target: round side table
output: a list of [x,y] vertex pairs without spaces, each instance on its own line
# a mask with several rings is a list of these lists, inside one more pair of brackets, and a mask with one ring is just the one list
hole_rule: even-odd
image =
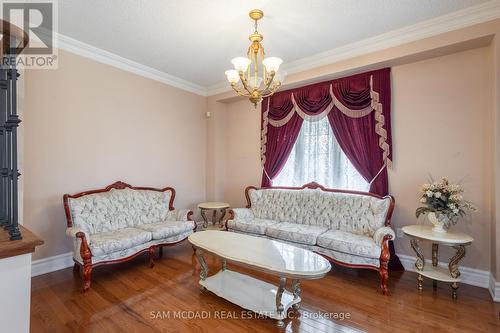
[[[423,276],[433,280],[433,287],[435,291],[437,287],[437,281],[447,282],[451,284],[452,292],[452,298],[456,300],[457,296],[458,282],[460,282],[459,262],[465,255],[465,246],[472,244],[473,238],[464,233],[452,232],[441,233],[432,231],[433,226],[425,225],[410,225],[402,228],[404,234],[410,237],[410,243],[412,248],[415,252],[417,257],[415,264],[416,272],[418,273],[417,280],[417,286],[420,293],[423,289]],[[451,258],[448,265],[448,269],[438,266],[438,252],[439,244],[452,247],[456,250],[456,254]],[[425,259],[419,244],[421,240],[432,242],[432,266],[426,266]]]
[[212,222],[215,225],[217,217],[217,212],[220,211],[221,215],[218,222],[220,228],[222,226],[222,222],[225,215],[226,211],[230,206],[228,203],[222,202],[204,202],[197,205],[200,210],[201,215],[204,221],[203,227],[206,228],[208,227],[208,219],[206,215],[206,212],[210,210],[213,211],[213,215]]

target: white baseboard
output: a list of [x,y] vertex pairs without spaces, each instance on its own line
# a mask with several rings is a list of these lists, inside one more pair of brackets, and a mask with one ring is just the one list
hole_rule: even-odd
[[500,282],[497,282],[494,277],[492,273],[490,273],[490,279],[489,288],[488,288],[492,298],[495,302],[500,302]]
[[73,266],[72,252],[70,252],[50,257],[40,259],[32,261],[32,265],[31,274],[32,277],[44,274],[63,269],[69,267]]
[[[460,273],[461,283],[463,283],[479,287],[486,288],[490,288],[492,274],[488,271],[482,270],[461,266],[460,267]],[[402,264],[406,270],[411,271],[415,271],[415,257],[401,254],[397,254],[400,259]],[[439,261],[438,265],[443,267],[447,267],[448,263],[443,262]],[[426,264],[432,265],[431,260],[426,260]]]

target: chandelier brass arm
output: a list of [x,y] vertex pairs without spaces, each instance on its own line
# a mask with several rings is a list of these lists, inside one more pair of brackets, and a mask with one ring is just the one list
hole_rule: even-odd
[[239,76],[243,86],[238,86],[237,82],[232,82],[231,85],[232,89],[240,96],[248,97],[253,102],[255,106],[265,97],[271,96],[273,94],[280,88],[281,82],[277,81],[272,81],[275,76],[275,72],[273,71],[269,73],[266,79],[265,86],[264,88],[260,90],[256,88],[252,88],[250,87],[243,71],[239,71]]

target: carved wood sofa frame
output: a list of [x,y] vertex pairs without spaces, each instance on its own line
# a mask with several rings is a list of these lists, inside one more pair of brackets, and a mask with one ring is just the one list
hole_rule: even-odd
[[[83,232],[76,233],[76,237],[81,239],[80,253],[83,263],[83,265],[78,262],[73,258],[74,264],[73,270],[75,273],[79,273],[82,267],[83,289],[84,293],[89,290],[91,281],[91,273],[94,268],[105,265],[121,263],[131,260],[140,255],[147,252],[149,255],[149,264],[151,268],[154,267],[155,253],[157,248],[159,251],[159,257],[161,258],[163,254],[163,247],[168,247],[176,245],[186,240],[187,237],[175,243],[165,243],[153,245],[148,248],[143,249],[127,257],[113,260],[104,261],[96,263],[92,263],[92,254],[88,244],[88,242]],[[91,190],[78,193],[73,195],[65,194],[63,197],[63,202],[68,228],[72,227],[73,225],[68,199],[73,198],[79,198],[86,195],[108,192],[112,189],[116,189],[121,190],[127,188],[134,190],[146,190],[162,192],[171,191],[172,193],[169,203],[169,210],[171,211],[175,209],[173,205],[176,193],[174,188],[170,187],[166,187],[161,189],[148,187],[134,187],[124,182],[118,181],[102,189]],[[188,221],[192,221],[193,212],[189,210],[187,217]],[[193,231],[194,233],[196,230],[196,223]]]
[[[390,199],[390,203],[384,224],[384,226],[391,226],[391,220],[395,205],[395,199],[392,195],[382,196],[372,193],[366,192],[326,188],[319,184],[314,182],[312,182],[300,187],[273,187],[273,186],[262,188],[252,186],[248,186],[245,190],[245,195],[247,203],[246,208],[251,208],[251,202],[249,194],[249,190],[272,189],[294,190],[313,189],[319,189],[326,192],[331,192],[353,194],[371,196],[380,199]],[[389,291],[387,286],[388,278],[388,265],[390,258],[390,254],[388,242],[394,238],[390,235],[384,235],[382,242],[382,251],[379,259],[380,267],[370,265],[356,264],[351,264],[339,261],[335,259],[320,253],[318,253],[333,263],[345,267],[356,269],[368,269],[378,271],[380,278],[380,287],[384,295],[389,295]],[[230,209],[228,221],[234,219],[235,215],[232,209],[231,211]],[[226,231],[228,230],[227,221],[226,219],[225,227]]]

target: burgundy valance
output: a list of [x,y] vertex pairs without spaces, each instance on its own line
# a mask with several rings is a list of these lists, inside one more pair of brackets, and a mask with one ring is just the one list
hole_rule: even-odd
[[390,82],[390,67],[380,70],[368,72],[289,90],[279,92],[270,97],[264,99],[262,103],[262,118],[261,157],[264,170],[262,185],[269,186],[282,169],[291,151],[299,133],[303,120],[314,121],[327,117],[338,142],[349,159],[360,173],[370,184],[370,192],[386,195],[388,190],[386,166],[391,166],[392,148],[390,125],[390,103],[391,99]]

